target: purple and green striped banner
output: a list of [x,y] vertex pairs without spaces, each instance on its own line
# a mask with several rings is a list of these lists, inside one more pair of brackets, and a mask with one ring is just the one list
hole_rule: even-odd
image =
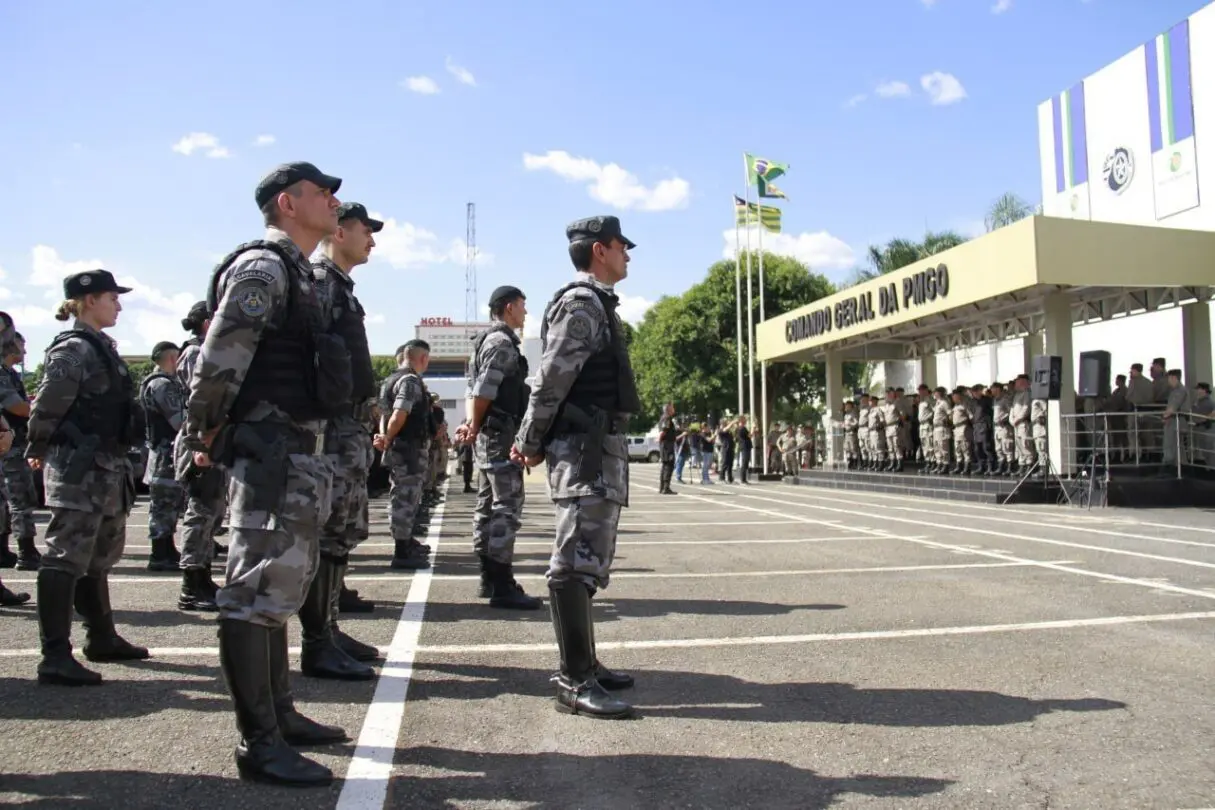
[[1070,89],[1052,99],[1052,116],[1054,147],[1056,191],[1060,193],[1086,183],[1088,167],[1085,116],[1084,83],[1080,82]]
[[1146,44],[1145,49],[1151,146],[1153,154],[1195,135],[1192,94],[1189,21],[1185,20]]

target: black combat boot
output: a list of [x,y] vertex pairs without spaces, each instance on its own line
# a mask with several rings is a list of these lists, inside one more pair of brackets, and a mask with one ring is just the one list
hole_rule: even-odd
[[0,569],[5,568],[14,568],[18,560],[18,555],[11,551],[10,546],[10,533],[4,532],[0,537]]
[[175,572],[179,570],[179,557],[175,559],[174,550],[171,538],[149,538],[151,549],[147,565],[147,570],[157,572]]
[[633,707],[609,694],[596,678],[589,590],[579,582],[550,584],[550,607],[561,658],[561,668],[556,680],[558,688],[555,705],[557,712],[569,714],[581,714],[597,718],[614,719],[626,718],[633,714]]
[[37,668],[38,682],[42,684],[69,686],[89,686],[102,684],[102,676],[79,663],[72,654],[72,646],[70,641],[76,580],[72,574],[58,570],[40,569],[37,583],[37,607],[40,630],[42,658]]
[[215,599],[218,588],[211,579],[210,572],[205,568],[182,570],[182,585],[178,603],[179,609],[188,611],[217,612],[218,608]]
[[628,674],[610,670],[602,664],[598,658],[595,637],[595,627],[592,614],[590,629],[592,652],[594,658],[595,678],[603,688],[613,692],[634,687],[634,677]]
[[41,555],[35,544],[34,536],[18,537],[18,557],[16,563],[16,569],[24,571],[36,571],[40,568],[41,560]]
[[493,591],[490,570],[490,564],[489,557],[483,553],[478,555],[480,571],[480,581],[477,596],[480,598],[489,598],[493,595]]
[[394,569],[415,570],[430,568],[430,562],[426,554],[415,550],[415,543],[411,538],[404,540],[395,540],[394,554],[389,566]]
[[213,557],[215,558],[226,557],[228,552],[228,547],[213,540]]
[[3,585],[2,581],[0,581],[0,607],[12,607],[24,604],[30,600],[30,594],[23,592],[14,592]]
[[108,583],[108,574],[83,576],[76,584],[74,599],[76,610],[83,618],[86,631],[86,643],[83,649],[84,657],[93,662],[117,662],[149,659],[150,655],[148,648],[131,644],[118,634],[114,622]]
[[218,629],[221,669],[235,705],[236,719],[241,740],[234,752],[240,778],[244,779],[297,787],[329,786],[333,780],[333,774],[327,767],[304,757],[287,744],[279,727],[272,682],[269,628],[246,621],[220,620]]
[[290,682],[290,673],[288,635],[286,624],[269,631],[268,643],[271,689],[277,723],[283,739],[289,744],[298,746],[331,744],[348,741],[349,737],[342,728],[319,723],[303,715],[295,708]]
[[343,613],[373,613],[377,604],[373,601],[362,598],[357,590],[348,588],[343,584],[339,592],[337,611]]
[[305,676],[326,679],[349,680],[370,680],[376,676],[372,668],[353,659],[336,644],[332,631],[330,613],[333,595],[335,567],[332,558],[321,554],[316,573],[298,613],[302,628],[301,670]]
[[364,662],[379,660],[380,655],[377,648],[359,641],[342,632],[338,624],[338,617],[341,595],[345,590],[344,581],[347,570],[347,557],[340,557],[333,560],[336,567],[331,588],[330,628],[334,641],[346,654],[357,661]]
[[514,580],[512,566],[488,559],[487,564],[491,587],[490,606],[498,608],[522,610],[532,610],[539,609],[543,603],[540,598],[527,595],[519,584]]

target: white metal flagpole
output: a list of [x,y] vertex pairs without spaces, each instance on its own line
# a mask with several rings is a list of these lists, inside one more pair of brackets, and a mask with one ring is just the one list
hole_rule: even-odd
[[[742,414],[744,407],[743,366],[742,298],[741,277],[742,258],[741,241],[739,232],[737,204],[734,211],[736,222],[736,335],[738,413]],[[742,216],[746,217],[746,211],[744,207]]]
[[750,185],[750,171],[747,162],[747,154],[744,152],[744,198],[747,208],[747,326],[748,358],[748,387],[749,391],[748,408],[745,412],[750,414],[753,424],[755,407],[754,350],[753,302],[752,279],[751,226],[758,223],[758,216],[752,217],[749,197]]
[[[762,472],[766,475],[768,471],[768,465],[767,438],[768,434],[766,362],[760,365],[761,404],[759,414],[759,421],[761,429],[761,440],[764,444]],[[757,233],[758,237],[759,317],[761,323],[765,321],[764,297],[764,258],[762,241],[762,236],[764,228],[762,221],[762,200],[759,204],[760,212],[760,223]]]

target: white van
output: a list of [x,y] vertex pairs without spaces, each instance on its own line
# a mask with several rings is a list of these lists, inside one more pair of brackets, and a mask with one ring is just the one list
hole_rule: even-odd
[[654,464],[660,460],[659,442],[656,434],[644,436],[634,435],[628,436],[629,458],[633,461],[647,461]]

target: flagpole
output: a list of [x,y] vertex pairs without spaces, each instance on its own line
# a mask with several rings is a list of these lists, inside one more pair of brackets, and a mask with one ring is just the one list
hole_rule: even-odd
[[[744,408],[743,365],[742,299],[741,278],[742,257],[741,242],[739,231],[737,206],[735,206],[736,236],[736,335],[737,373],[738,414],[742,413]],[[744,207],[744,218],[747,211]]]
[[[761,362],[760,371],[761,385],[761,405],[759,417],[761,432],[761,441],[765,442],[764,449],[764,459],[762,469],[763,474],[768,475],[768,456],[766,443],[768,432],[766,362]],[[760,204],[760,226],[758,230],[758,237],[759,319],[761,324],[765,321],[764,297],[764,259],[762,234],[764,229],[762,221],[762,200]]]
[[[750,186],[750,173],[747,161],[747,153],[744,152],[744,200],[747,212],[747,322],[748,362],[748,389],[749,393],[747,413],[751,415],[751,420],[754,424],[754,412],[756,403],[755,394],[754,365],[754,346],[752,268],[751,233],[752,222],[749,196]],[[754,219],[754,223],[759,224],[758,210]]]

